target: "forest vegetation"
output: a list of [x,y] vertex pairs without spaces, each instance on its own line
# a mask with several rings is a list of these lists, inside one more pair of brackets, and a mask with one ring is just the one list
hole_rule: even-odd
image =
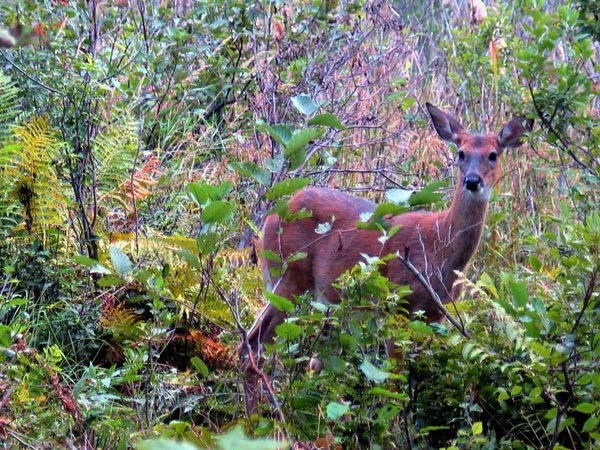
[[[600,447],[600,41],[600,6],[595,0],[396,0],[85,0],[6,0],[0,3],[0,449],[258,449],[588,449]],[[267,213],[275,213],[292,222],[288,198],[307,186],[330,187],[378,202],[373,233],[388,234],[384,216],[414,210],[443,211],[453,198],[458,148],[441,142],[430,125],[426,101],[455,116],[468,130],[495,133],[513,117],[524,116],[536,123],[521,147],[503,152],[501,180],[493,190],[482,241],[466,272],[459,274],[462,296],[448,308],[456,323],[428,324],[421,315],[409,322],[402,313],[403,287],[395,286],[378,272],[387,255],[371,255],[337,280],[345,298],[340,306],[324,305],[307,296],[292,304],[265,290],[257,261],[256,243]],[[259,414],[245,417],[238,347],[267,299],[290,313],[267,352]],[[392,338],[402,351],[401,361],[386,357],[384,340]],[[326,364],[319,374],[307,368],[315,353]]]

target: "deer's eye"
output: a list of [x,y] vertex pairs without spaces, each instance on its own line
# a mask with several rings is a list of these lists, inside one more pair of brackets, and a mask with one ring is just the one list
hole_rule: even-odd
[[499,155],[495,152],[491,152],[489,155],[489,160],[493,162],[497,160],[498,156]]
[[463,150],[459,150],[458,153],[458,158],[461,162],[462,161],[465,159],[465,152]]

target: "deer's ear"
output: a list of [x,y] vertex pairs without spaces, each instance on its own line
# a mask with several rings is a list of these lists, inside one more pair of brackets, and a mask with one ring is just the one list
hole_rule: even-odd
[[465,128],[453,117],[429,103],[425,103],[433,122],[434,127],[437,133],[444,141],[456,144],[459,147],[461,143],[461,135],[466,132]]
[[522,145],[521,138],[525,132],[529,132],[533,129],[534,120],[521,117],[512,120],[505,125],[503,127],[498,134],[497,139],[500,149],[513,148],[518,147]]

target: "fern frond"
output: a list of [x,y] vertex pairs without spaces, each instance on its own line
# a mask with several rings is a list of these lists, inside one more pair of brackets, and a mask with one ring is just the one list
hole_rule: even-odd
[[0,72],[0,143],[9,135],[10,128],[15,124],[15,120],[20,114],[19,102],[18,100],[19,90],[9,77]]
[[125,117],[120,123],[112,124],[108,126],[96,137],[93,150],[96,164],[96,172],[98,183],[98,193],[102,196],[117,188],[125,179],[129,179],[133,164],[138,145],[137,122],[130,117]]
[[[197,245],[195,239],[183,236],[167,236],[157,235],[159,236],[145,237],[138,236],[138,246],[140,247],[140,251],[148,251],[169,249],[170,250],[187,250],[193,253],[197,253]],[[121,241],[121,245],[132,245],[135,241],[135,233],[113,233],[111,236],[111,242],[114,243]]]
[[18,201],[23,207],[22,215],[29,231],[44,236],[46,230],[50,227],[64,224],[67,219],[66,199],[64,186],[60,183],[53,164],[53,160],[58,157],[58,152],[62,143],[55,132],[51,129],[49,122],[43,117],[34,117],[21,126],[13,126],[9,139],[11,143],[0,149],[0,186],[0,202],[5,202],[3,206],[8,207]]

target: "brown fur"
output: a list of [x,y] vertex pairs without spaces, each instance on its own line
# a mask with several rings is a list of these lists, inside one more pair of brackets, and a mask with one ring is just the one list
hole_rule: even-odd
[[[359,229],[341,234],[337,231],[354,230],[361,214],[376,209],[374,203],[331,189],[311,188],[298,193],[288,202],[292,213],[305,209],[312,212],[312,217],[285,224],[277,215],[270,215],[265,222],[260,248],[280,255],[282,261],[300,251],[307,253],[306,258],[290,263],[280,280],[272,280],[271,269],[281,263],[262,258],[261,263],[266,282],[272,285],[276,294],[290,299],[308,292],[334,303],[339,302],[341,294],[332,285],[340,275],[361,261],[361,253],[373,256],[400,252],[403,256],[405,247],[409,247],[410,260],[429,282],[444,304],[449,302],[456,277],[455,270],[463,271],[478,247],[483,230],[490,192],[500,174],[500,160],[490,160],[490,154],[495,153],[498,158],[505,148],[519,146],[522,134],[531,128],[532,123],[521,118],[511,121],[496,135],[471,134],[454,118],[428,104],[435,129],[442,138],[457,145],[464,158],[458,158],[459,172],[456,192],[451,207],[443,212],[411,212],[390,218],[391,225],[401,225],[399,231],[382,246],[379,240],[381,232]],[[397,285],[409,285],[412,293],[406,298],[410,315],[419,310],[425,311],[429,322],[442,321],[444,317],[424,287],[399,259],[392,259],[379,270]],[[276,328],[285,318],[285,314],[268,303],[247,336],[251,350],[258,354],[262,343],[272,341]],[[248,415],[256,411],[256,376],[244,361],[246,373],[246,406]],[[466,188],[465,177],[476,177],[480,182],[477,194]],[[333,223],[332,230],[325,237],[314,232],[318,225],[326,222]],[[243,357],[247,349],[242,349]]]

